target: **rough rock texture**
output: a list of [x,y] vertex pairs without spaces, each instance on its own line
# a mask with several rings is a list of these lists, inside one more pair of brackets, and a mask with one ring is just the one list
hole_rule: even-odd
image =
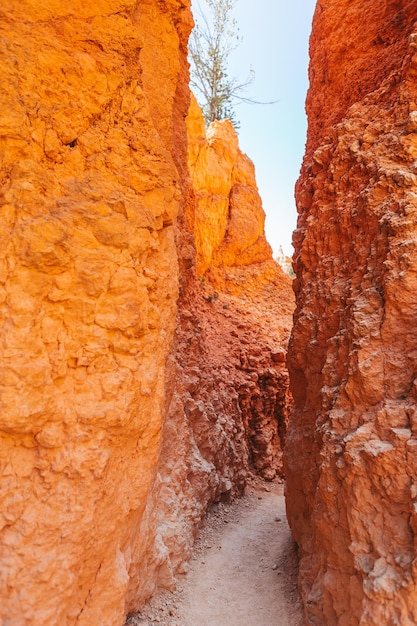
[[0,9],[0,145],[2,165],[0,273],[1,323],[1,461],[0,622],[18,625],[97,624],[112,626],[123,623],[126,608],[144,594],[129,586],[133,577],[143,589],[143,572],[153,576],[146,564],[153,537],[143,520],[147,496],[155,474],[165,402],[165,364],[174,337],[178,276],[174,224],[181,196],[176,165],[186,166],[185,114],[188,108],[186,41],[192,24],[187,1],[98,0],[94,3],[33,0],[3,0]]
[[300,547],[300,581],[308,624],[346,626],[388,624],[410,625],[417,623],[417,570],[416,549],[417,517],[417,435],[416,406],[417,344],[415,325],[417,310],[417,244],[415,227],[417,212],[417,62],[416,3],[378,0],[318,0],[311,42],[310,90],[307,102],[309,121],[307,151],[297,191],[299,222],[296,234],[295,285],[297,305],[289,362],[295,408],[288,432],[285,458],[288,481],[287,506],[291,528]]
[[[230,121],[214,121],[206,131],[200,108],[192,96],[187,122],[189,139],[188,144],[188,162],[195,198],[195,212],[193,216],[193,225],[196,243],[196,267],[197,275],[206,279],[217,289],[235,295],[252,293],[255,299],[257,294],[269,288],[273,298],[279,302],[282,292],[288,291],[288,280],[272,257],[272,250],[265,237],[264,228],[265,216],[256,183],[253,163],[239,148],[237,135]],[[281,292],[274,295],[273,285]]]
[[[238,370],[246,373],[246,380],[240,376],[238,397],[253,466],[266,478],[272,479],[276,474],[282,475],[282,450],[285,437],[289,404],[288,385],[285,358],[285,349],[292,322],[293,298],[290,279],[272,258],[272,250],[265,238],[264,228],[265,216],[256,183],[253,163],[239,148],[237,136],[232,124],[227,120],[213,122],[206,132],[202,113],[193,96],[187,121],[188,135],[188,163],[194,195],[194,212],[191,219],[196,242],[196,271],[199,281],[199,290],[205,300],[211,303],[212,338],[206,338],[210,347],[216,337],[217,364],[237,365]],[[236,328],[223,328],[215,318],[218,313],[231,319]],[[221,346],[229,341],[232,349],[229,356]],[[247,330],[244,340],[239,333],[239,327]]]
[[[97,0],[93,2],[49,0],[3,0],[0,9],[0,146],[1,164],[0,287],[1,318],[0,431],[0,622],[20,626],[90,625],[117,626],[160,586],[169,586],[190,551],[192,540],[210,502],[242,492],[251,465],[269,477],[282,471],[280,437],[284,436],[288,390],[283,348],[288,337],[292,304],[288,280],[274,270],[265,279],[270,251],[263,238],[263,219],[249,162],[234,148],[240,166],[233,165],[233,215],[229,225],[236,219],[242,232],[222,256],[238,274],[238,297],[214,290],[227,282],[220,262],[213,263],[213,283],[196,279],[194,256],[202,257],[201,225],[187,168],[186,116],[189,104],[186,42],[192,24],[187,0]],[[255,286],[266,297],[257,307],[252,300]],[[245,253],[259,241],[263,254]],[[256,210],[250,215],[246,193],[251,194]],[[246,266],[248,292],[237,256]],[[239,218],[239,193],[245,214]]]

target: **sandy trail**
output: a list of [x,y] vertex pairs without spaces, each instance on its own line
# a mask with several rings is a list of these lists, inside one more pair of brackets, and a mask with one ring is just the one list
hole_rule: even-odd
[[207,517],[207,521],[200,534],[187,573],[180,582],[176,592],[161,594],[156,597],[135,616],[128,620],[128,626],[149,626],[156,624],[163,626],[303,626],[303,619],[296,586],[297,564],[294,549],[285,515],[285,504],[281,485],[262,484],[258,482],[249,488],[246,496],[230,505],[222,504],[215,505]]

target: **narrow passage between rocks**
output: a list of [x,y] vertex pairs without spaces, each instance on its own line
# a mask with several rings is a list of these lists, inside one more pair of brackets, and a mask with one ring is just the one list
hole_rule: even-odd
[[229,505],[221,503],[213,506],[201,531],[186,575],[180,581],[176,592],[160,594],[152,599],[137,615],[128,620],[128,626],[149,626],[156,624],[163,626],[302,626],[303,622],[297,587],[297,560],[294,546],[286,519],[283,485],[257,482],[249,486],[245,497]]

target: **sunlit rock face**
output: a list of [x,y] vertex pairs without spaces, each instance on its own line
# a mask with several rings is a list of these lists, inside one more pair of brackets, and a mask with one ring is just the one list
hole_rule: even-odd
[[297,305],[288,361],[295,406],[287,437],[286,459],[288,516],[300,550],[300,578],[307,623],[333,625],[413,624],[417,623],[416,564],[415,558],[417,454],[416,399],[417,351],[415,320],[417,309],[417,247],[415,227],[417,211],[417,43],[415,2],[318,0],[311,41],[310,89],[307,101],[309,126],[306,156],[297,189],[299,220],[296,234],[295,285]]
[[122,624],[127,607],[138,602],[154,579],[163,559],[152,551],[154,529],[147,529],[143,516],[158,457],[165,406],[165,365],[173,340],[178,289],[178,266],[174,227],[181,200],[178,169],[185,166],[185,115],[188,108],[186,41],[192,24],[188,4],[179,0],[136,2],[132,0],[57,1],[4,0],[0,7],[0,47],[2,191],[0,265],[1,287],[1,461],[0,622],[13,624]]
[[224,292],[237,295],[244,293],[254,295],[274,283],[278,290],[288,290],[289,279],[273,260],[271,247],[266,240],[264,231],[265,215],[256,183],[254,164],[240,149],[237,135],[231,122],[227,120],[213,122],[206,131],[201,111],[193,98],[187,119],[188,137],[188,162],[195,198],[194,228],[196,243],[196,270],[198,275],[205,278],[216,288]]

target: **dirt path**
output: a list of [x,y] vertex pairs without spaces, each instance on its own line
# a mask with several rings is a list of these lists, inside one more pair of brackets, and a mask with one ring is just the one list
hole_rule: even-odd
[[128,620],[128,626],[149,626],[156,624],[163,626],[302,626],[303,622],[296,584],[297,565],[292,541],[286,519],[282,485],[262,485],[258,484],[249,487],[246,497],[230,505],[218,504],[213,507],[201,532],[187,573],[180,582],[177,591],[158,595],[135,616]]

